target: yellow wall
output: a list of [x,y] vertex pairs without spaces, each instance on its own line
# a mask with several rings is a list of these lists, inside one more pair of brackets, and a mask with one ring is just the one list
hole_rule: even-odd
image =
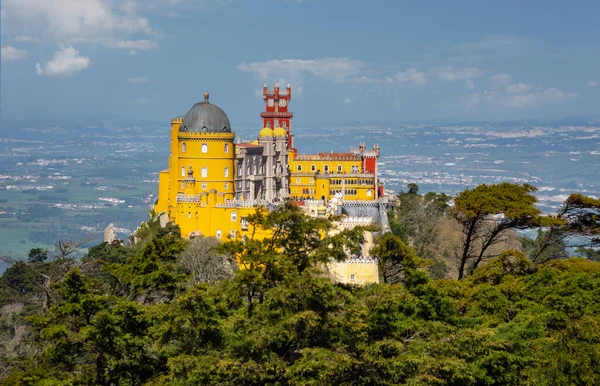
[[[159,173],[158,199],[154,211],[168,213],[170,220],[179,225],[183,238],[195,234],[216,237],[225,242],[233,232],[236,238],[251,237],[253,231],[250,225],[243,227],[243,219],[256,212],[256,207],[237,207],[226,202],[234,200],[236,170],[235,161],[234,133],[212,133],[178,132],[183,119],[177,118],[171,121],[171,154],[169,158],[169,168]],[[347,159],[333,160],[314,159],[296,160],[292,151],[289,156],[291,174],[290,181],[290,196],[330,199],[333,193],[342,189],[341,179],[344,179],[344,188],[345,198],[349,200],[375,200],[374,176],[351,173],[353,166],[362,172],[361,161]],[[351,262],[337,263],[329,268],[338,281],[359,284],[378,281],[378,271],[376,262]],[[269,234],[263,230],[257,230],[255,237],[261,239]],[[193,172],[193,180],[188,179],[188,171],[191,165]],[[207,151],[203,153],[202,144],[207,145]],[[202,168],[207,168],[206,176],[202,175]],[[178,204],[178,196],[183,197]],[[324,173],[327,164],[328,174]],[[342,167],[338,174],[338,165]],[[313,164],[316,171],[311,171]],[[299,164],[303,170],[298,171]],[[228,175],[224,174],[228,167]],[[229,146],[225,152],[225,145]],[[302,189],[309,189],[308,193]]]

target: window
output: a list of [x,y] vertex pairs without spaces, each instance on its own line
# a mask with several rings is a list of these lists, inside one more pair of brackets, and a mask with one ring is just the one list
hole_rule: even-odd
[[198,212],[195,212],[195,217],[198,218],[199,217]]
[[328,173],[329,169],[328,165],[325,165],[324,168],[324,172],[327,173]]
[[235,230],[231,230],[230,233],[230,238],[234,239],[236,234]]
[[355,274],[351,274],[350,276],[350,280],[354,281],[355,279]]
[[314,183],[314,178],[311,177],[310,179],[310,183]]
[[203,182],[202,185],[202,189],[205,190],[207,189],[207,183]]
[[372,195],[372,190],[370,189],[366,191],[368,192],[366,193],[368,197],[371,197]]
[[302,171],[302,166],[300,165],[297,166],[297,171]]
[[234,210],[232,213],[231,211],[231,221],[235,222],[237,219],[237,214]]
[[216,231],[216,238],[220,239],[222,235],[221,232],[220,228],[219,230],[218,228]]
[[186,142],[182,143],[182,147],[181,149],[182,153],[185,153],[186,151],[186,143],[184,143]]
[[248,222],[246,217],[242,217],[241,220],[241,226],[243,231],[247,231],[248,229]]
[[206,153],[208,152],[208,148],[207,144],[202,144],[201,147],[201,151],[202,153]]
[[229,177],[229,169],[230,168],[226,167],[224,169],[224,177]]
[[228,185],[227,181],[224,185],[224,189],[227,190],[228,189]]
[[296,181],[296,183],[300,183],[300,178],[297,178]]
[[343,166],[339,165],[337,167],[337,172],[340,173],[342,172],[342,167]]
[[201,170],[201,177],[206,178],[207,176],[207,174],[208,172],[206,167],[203,167]]
[[316,171],[316,165],[312,164],[311,167],[311,171],[314,171],[312,172]]
[[188,212],[188,218],[191,218],[191,212]]
[[185,167],[182,167],[181,170],[181,176],[184,177],[186,176],[186,171]]
[[224,147],[224,152],[227,153],[229,152],[229,144],[225,144]]
[[184,189],[185,187],[185,185],[183,181],[181,184],[181,189]]

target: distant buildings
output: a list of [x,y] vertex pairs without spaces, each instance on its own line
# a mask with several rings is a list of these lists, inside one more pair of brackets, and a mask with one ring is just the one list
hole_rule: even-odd
[[[288,110],[292,95],[290,85],[282,94],[278,84],[270,91],[265,83],[263,90],[266,111],[260,113],[264,124],[255,141],[236,144],[230,121],[223,110],[210,102],[208,91],[204,95],[204,101],[195,104],[186,114],[171,121],[171,153],[169,159],[169,168],[159,173],[159,189],[155,211],[166,213],[170,220],[178,224],[184,237],[202,234],[223,240],[229,237],[248,237],[250,230],[246,218],[259,207],[272,208],[285,200],[291,199],[311,216],[324,216],[328,214],[346,214],[340,227],[371,223],[387,225],[385,191],[377,176],[377,160],[380,154],[379,145],[367,150],[364,143],[346,153],[333,152],[313,154],[299,154],[295,147],[292,126],[293,113]],[[334,275],[341,281],[356,283],[378,281],[377,264],[369,256],[370,242],[364,248],[362,256],[352,256],[353,263],[332,266]]]

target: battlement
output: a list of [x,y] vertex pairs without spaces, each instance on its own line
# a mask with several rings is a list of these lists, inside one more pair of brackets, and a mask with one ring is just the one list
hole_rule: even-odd
[[180,131],[178,134],[178,138],[181,139],[193,140],[196,139],[207,139],[234,140],[236,134],[232,132],[184,132]]

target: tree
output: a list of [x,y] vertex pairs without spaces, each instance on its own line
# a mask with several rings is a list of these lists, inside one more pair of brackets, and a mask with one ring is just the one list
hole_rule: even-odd
[[547,228],[535,249],[531,251],[531,257],[532,261],[540,263],[546,261],[547,254],[546,251],[561,243],[569,247],[588,247],[600,245],[600,199],[596,199],[578,194],[571,194],[563,203],[556,215],[548,217],[542,225]]
[[[530,260],[537,263],[541,263],[550,260],[564,259],[569,257],[564,239],[560,237],[556,237],[548,238],[548,231],[545,231],[539,228],[535,239],[531,239],[527,237],[521,237],[520,241],[525,252]],[[546,246],[542,248],[543,244]]]
[[576,252],[581,254],[586,258],[592,261],[599,262],[600,262],[600,250],[595,249],[591,248],[579,247],[576,250]]
[[403,282],[404,280],[406,271],[412,269],[416,269],[422,261],[416,254],[413,249],[409,247],[397,236],[390,233],[386,233],[375,240],[371,253],[374,256],[378,259],[380,274],[383,282],[391,284]]
[[[219,252],[233,256],[240,266],[240,271],[235,275],[234,280],[248,304],[248,314],[252,314],[255,301],[263,303],[265,291],[275,286],[287,277],[295,277],[318,266],[334,261],[344,261],[349,254],[359,254],[363,241],[363,231],[367,228],[357,227],[351,230],[334,231],[334,224],[331,219],[310,217],[291,201],[287,201],[268,213],[263,209],[259,209],[247,219],[252,232],[247,240],[234,239],[223,244],[218,248]],[[256,235],[257,230],[267,233],[267,237],[257,240]]]
[[522,229],[541,225],[540,212],[535,205],[537,198],[531,194],[538,189],[528,184],[518,185],[520,184],[503,183],[495,185],[480,185],[472,190],[467,189],[456,196],[453,212],[454,217],[460,225],[462,234],[462,250],[459,257],[459,279],[463,278],[468,272],[478,267],[490,247],[502,241],[504,233],[510,229]]
[[34,248],[29,251],[29,252],[27,261],[30,263],[43,262],[47,260],[48,256],[48,250],[40,248]]
[[200,236],[190,239],[180,257],[180,263],[184,269],[191,273],[191,284],[208,283],[212,283],[232,277],[237,269],[237,264],[231,257],[217,252],[217,247],[221,244],[217,238]]

